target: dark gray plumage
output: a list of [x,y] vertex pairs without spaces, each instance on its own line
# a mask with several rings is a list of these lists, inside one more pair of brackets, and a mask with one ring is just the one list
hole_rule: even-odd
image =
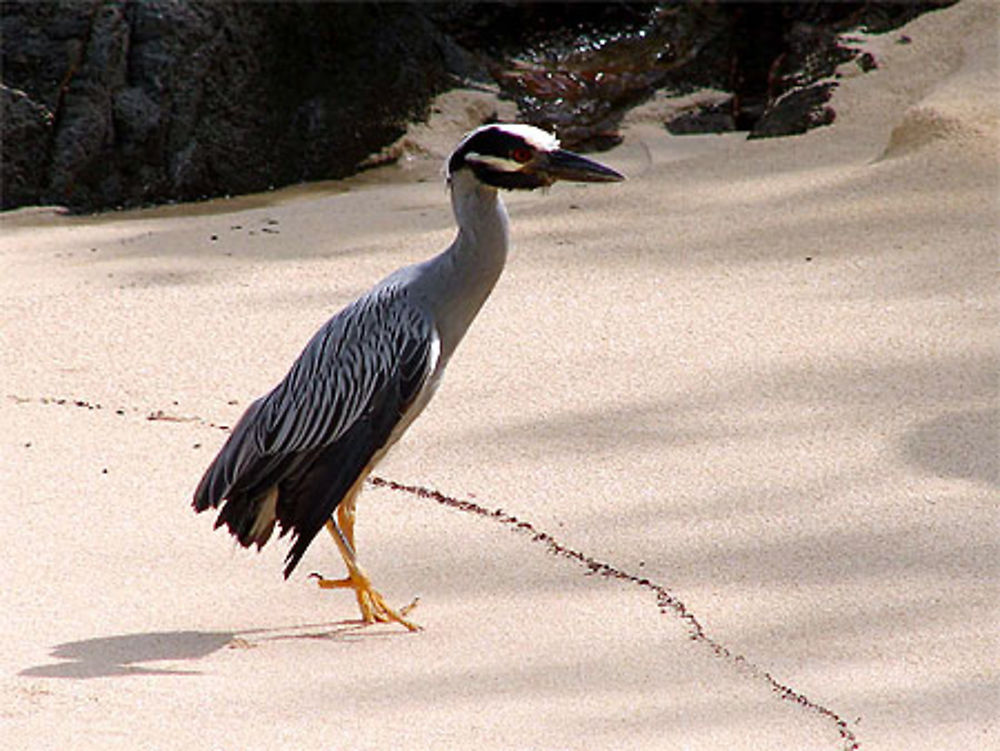
[[534,189],[561,179],[606,182],[624,179],[616,171],[559,148],[556,138],[532,126],[496,124],[482,127],[465,136],[448,161],[448,182],[459,232],[451,246],[430,260],[398,270],[334,316],[312,338],[285,378],[272,391],[249,406],[195,491],[193,506],[198,512],[222,506],[215,527],[225,525],[243,546],[265,545],[277,524],[281,534],[292,534],[284,572],[287,578],[324,524],[342,553],[349,574],[346,580],[320,580],[320,586],[354,588],[365,621],[397,621],[412,629],[417,628],[385,604],[357,563],[353,535],[355,498],[366,476],[429,401],[454,350],[491,291],[504,266],[508,245],[507,215],[497,189]]
[[[428,317],[408,298],[407,287],[388,281],[337,314],[316,333],[284,379],[269,394],[253,403],[237,424],[218,457],[207,470],[195,494],[195,507],[199,512],[226,500],[215,527],[225,524],[243,546],[266,544],[277,521],[282,535],[291,531],[293,544],[286,559],[285,577],[292,572],[308,545],[332,515],[341,499],[389,437],[415,400],[429,375],[434,334]],[[258,527],[257,522],[269,490],[278,488],[274,517]]]

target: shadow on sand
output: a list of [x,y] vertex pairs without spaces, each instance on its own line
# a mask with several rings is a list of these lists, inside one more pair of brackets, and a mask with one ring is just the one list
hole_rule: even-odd
[[919,425],[908,434],[904,441],[904,454],[907,460],[929,473],[939,477],[958,478],[979,481],[995,486],[1000,485],[1000,456],[997,452],[997,443],[1000,432],[1000,410],[984,410],[949,413]]
[[294,627],[237,631],[173,631],[127,634],[68,642],[55,646],[50,653],[58,662],[29,667],[18,673],[23,676],[53,678],[84,679],[120,676],[149,675],[199,675],[201,671],[170,666],[157,667],[147,664],[160,662],[197,661],[223,648],[244,649],[256,647],[260,642],[300,639],[324,639],[346,641],[391,636],[396,634],[370,627],[359,621],[343,621],[337,623],[301,625]]

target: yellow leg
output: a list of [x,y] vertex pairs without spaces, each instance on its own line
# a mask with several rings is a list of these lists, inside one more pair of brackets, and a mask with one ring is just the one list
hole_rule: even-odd
[[[354,531],[356,516],[356,505],[357,493],[353,493],[340,504],[337,509],[337,525],[343,533],[344,540],[351,551],[356,551]],[[328,530],[332,533],[337,541],[338,537],[331,528],[333,524],[332,518],[327,524]]]
[[331,518],[326,525],[348,569],[348,576],[343,579],[333,580],[325,578],[318,574],[312,574],[318,581],[319,587],[324,589],[349,588],[354,589],[364,623],[385,622],[397,622],[413,632],[420,628],[403,617],[416,606],[416,601],[398,611],[390,607],[381,595],[372,586],[370,580],[358,564],[355,549],[354,527],[356,512],[355,506],[357,490],[353,491],[340,504],[337,511],[337,523]]

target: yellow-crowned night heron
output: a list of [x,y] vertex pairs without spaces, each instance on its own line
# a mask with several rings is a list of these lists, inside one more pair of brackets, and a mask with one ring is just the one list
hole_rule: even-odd
[[271,392],[251,404],[204,475],[194,495],[193,507],[199,512],[222,505],[215,527],[225,524],[243,546],[266,544],[277,522],[282,534],[292,532],[284,573],[287,579],[322,526],[327,526],[348,568],[347,579],[319,579],[320,587],[354,589],[364,622],[397,622],[412,630],[417,627],[385,603],[358,564],[354,538],[355,500],[365,478],[430,400],[453,352],[495,284],[505,264],[508,247],[508,218],[497,189],[536,189],[561,180],[609,182],[625,179],[618,172],[560,148],[558,140],[541,129],[521,124],[491,124],[466,134],[447,161],[447,179],[459,231],[452,245],[430,260],[400,269],[331,318],[313,337],[285,377]]

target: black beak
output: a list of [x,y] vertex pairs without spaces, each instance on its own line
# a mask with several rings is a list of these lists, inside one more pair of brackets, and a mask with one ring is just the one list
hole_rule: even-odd
[[563,180],[582,182],[618,182],[626,178],[618,172],[595,161],[569,151],[559,149],[547,153],[537,168],[538,172],[544,175],[552,181]]

